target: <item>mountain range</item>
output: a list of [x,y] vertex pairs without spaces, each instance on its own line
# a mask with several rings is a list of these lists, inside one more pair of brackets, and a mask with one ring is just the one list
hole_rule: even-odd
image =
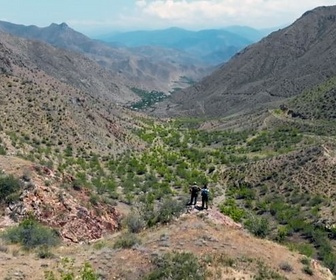
[[0,30],[4,31],[23,38],[41,41],[52,45],[55,47],[69,50],[83,54],[95,61],[105,68],[111,71],[116,79],[123,80],[123,84],[130,88],[138,88],[150,91],[154,90],[168,93],[176,88],[180,88],[189,85],[183,77],[188,77],[189,80],[196,81],[207,74],[209,74],[212,67],[203,63],[186,53],[170,49],[169,50],[153,47],[134,49],[110,46],[104,42],[93,40],[82,34],[74,30],[64,23],[60,24],[52,24],[48,27],[42,28],[35,26],[27,26],[14,24],[6,22],[0,22]]
[[336,6],[322,7],[307,12],[291,25],[271,34],[260,41],[247,47],[239,52],[229,61],[198,83],[173,95],[171,99],[163,102],[156,112],[171,115],[178,115],[209,116],[213,117],[224,116],[272,105],[272,103],[281,102],[287,98],[294,96],[336,75],[336,69],[334,65],[336,54],[334,39],[336,35]]
[[190,85],[190,81],[195,82],[207,75],[218,65],[226,61],[238,51],[261,38],[267,33],[250,28],[236,26],[221,30],[204,30],[196,32],[175,28],[153,31],[137,31],[99,38],[113,43],[108,43],[101,40],[93,40],[69,27],[66,23],[56,24],[54,23],[47,27],[27,26],[0,21],[0,29],[17,36],[45,42],[57,47],[82,53],[113,72],[122,79],[124,84],[131,88],[138,88],[150,91],[154,90],[168,93],[178,88],[184,88]]
[[233,26],[222,29],[213,29],[197,31],[192,31],[179,28],[171,28],[162,30],[146,31],[137,31],[113,34],[98,37],[99,39],[116,44],[129,47],[152,46],[174,49],[185,52],[202,61],[207,64],[217,65],[226,61],[234,55],[238,51],[246,46],[259,40],[267,34],[267,32],[259,31],[250,27],[236,26]]
[[[144,85],[146,78],[138,73],[161,73],[161,83],[171,81],[171,68],[160,68],[182,61],[191,74],[201,70],[190,63],[192,57],[184,52],[153,46],[139,46],[135,56],[132,48],[112,47],[101,42],[92,40],[73,30],[65,24],[53,24],[44,29],[2,23],[0,34],[0,258],[0,275],[8,279],[186,279],[214,280],[221,279],[300,279],[333,280],[336,274],[336,189],[335,58],[336,7],[318,7],[306,13],[294,23],[243,49],[197,84],[188,76],[182,77],[191,87],[173,93],[162,101],[158,100],[153,112],[169,118],[160,118],[128,109],[128,105],[147,95],[159,78],[153,78]],[[189,190],[193,184],[209,187],[209,209],[203,209],[200,199],[191,206]],[[147,58],[156,63],[176,54],[176,61],[146,69]],[[175,78],[184,72],[178,67]],[[144,104],[152,111],[153,102]],[[115,70],[111,65],[116,62],[121,63]],[[128,60],[123,64],[125,54]]]

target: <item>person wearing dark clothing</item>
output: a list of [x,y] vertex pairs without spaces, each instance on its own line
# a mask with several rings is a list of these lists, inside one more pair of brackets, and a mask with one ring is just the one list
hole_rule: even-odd
[[191,195],[191,199],[189,205],[196,205],[199,192],[200,192],[200,188],[196,185],[196,183],[192,186],[191,186],[189,190]]
[[205,184],[202,189],[201,193],[202,199],[202,208],[203,210],[205,206],[205,209],[208,209],[209,192],[209,190],[207,186],[207,184]]

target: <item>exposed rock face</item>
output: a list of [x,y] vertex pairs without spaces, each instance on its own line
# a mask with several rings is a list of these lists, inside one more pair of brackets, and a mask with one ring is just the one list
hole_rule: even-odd
[[[63,239],[73,242],[89,241],[101,238],[106,233],[116,231],[119,227],[119,223],[120,215],[115,208],[110,205],[99,203],[92,205],[89,201],[89,195],[88,191],[81,189],[76,191],[63,189],[57,186],[58,184],[48,186],[44,186],[39,177],[33,185],[32,181],[25,184],[25,189],[21,197],[20,201],[10,205],[6,210],[6,215],[19,222],[28,214],[31,214],[42,223],[54,228],[58,229],[60,234]],[[54,174],[46,168],[43,169],[45,179],[53,179]]]

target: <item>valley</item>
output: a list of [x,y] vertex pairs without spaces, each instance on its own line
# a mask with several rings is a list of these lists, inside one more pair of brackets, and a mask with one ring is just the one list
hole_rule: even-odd
[[[0,24],[3,29],[11,27],[25,34],[23,39],[0,30],[0,279],[90,280],[103,279],[153,280],[158,279],[228,279],[296,279],[335,280],[336,270],[336,151],[335,94],[336,84],[332,41],[335,23],[335,7],[321,7],[306,13],[294,23],[245,48],[210,74],[212,68],[203,68],[187,63],[175,68],[179,61],[185,63],[191,56],[179,53],[176,60],[158,65],[158,56],[164,60],[177,52],[169,50],[164,57],[155,47],[141,49],[142,54],[152,51],[152,62],[125,49],[115,48],[112,60],[110,46],[91,40],[73,30],[66,24],[54,24],[44,28]],[[202,209],[200,195],[196,206],[188,205],[190,194],[189,189],[193,185],[210,187],[209,209]],[[133,38],[125,33],[125,42]]]

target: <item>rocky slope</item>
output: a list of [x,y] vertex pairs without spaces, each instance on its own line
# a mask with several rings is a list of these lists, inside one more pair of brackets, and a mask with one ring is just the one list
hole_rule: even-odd
[[261,107],[298,94],[336,75],[334,64],[336,60],[334,39],[336,35],[336,6],[320,7],[306,13],[291,25],[271,34],[257,43],[246,48],[234,56],[229,62],[194,86],[174,94],[171,100],[163,103],[156,112],[171,115],[193,115],[214,117],[219,116],[224,116]]
[[[303,256],[289,250],[281,245],[255,238],[240,228],[228,218],[224,216],[214,209],[210,209],[206,214],[197,211],[187,214],[169,224],[151,230],[147,230],[137,235],[139,243],[131,248],[114,248],[114,244],[123,237],[124,232],[110,236],[103,241],[75,246],[61,247],[53,250],[55,256],[74,258],[74,271],[78,271],[82,263],[89,261],[100,275],[101,279],[142,279],[157,265],[164,269],[167,264],[162,259],[167,253],[188,252],[185,254],[193,254],[199,261],[197,269],[205,269],[206,273],[206,279],[213,280],[221,279],[225,280],[234,279],[286,279],[290,280],[301,279],[331,280],[333,276],[328,269],[324,268],[317,260],[308,261],[311,268],[312,277],[303,271],[304,266],[301,262]],[[24,275],[26,279],[43,279],[43,272],[48,270],[61,271],[59,258],[53,259],[36,259],[30,252],[12,258],[10,254],[15,248],[7,247],[8,252],[0,251],[0,259],[8,259],[0,268],[0,274],[9,276],[18,275]],[[167,267],[173,273],[186,263],[172,263]],[[25,266],[17,265],[23,262],[27,263]],[[157,259],[162,260],[157,264]]]
[[72,29],[66,23],[58,24],[51,24],[49,27],[41,28],[34,26],[28,26],[18,25],[6,22],[0,22],[0,29],[11,34],[29,39],[42,41],[50,44],[58,48],[66,49],[81,53],[94,60],[102,66],[108,69],[114,73],[114,81],[119,80],[126,86],[145,89],[149,91],[153,90],[162,91],[167,93],[175,88],[185,87],[189,85],[183,81],[182,77],[187,77],[191,80],[196,81],[210,72],[210,67],[185,52],[172,49],[164,49],[147,47],[137,48],[129,48],[112,46],[97,40],[93,40],[78,32]]
[[[0,54],[3,58],[1,67],[2,73],[0,77],[1,100],[0,104],[3,120],[1,124],[1,133],[3,141],[7,142],[7,149],[27,154],[32,149],[39,145],[52,147],[61,151],[68,147],[72,146],[73,152],[83,149],[101,154],[105,154],[122,152],[126,147],[138,147],[137,140],[133,140],[132,134],[129,129],[137,126],[137,118],[135,114],[116,106],[114,102],[122,102],[135,99],[134,94],[121,85],[114,83],[113,75],[92,61],[75,53],[60,50],[44,44],[13,37],[7,34],[1,33],[0,43]],[[15,146],[21,137],[23,139],[19,149]]]
[[113,232],[119,229],[120,214],[113,206],[105,203],[100,203],[94,204],[90,203],[90,191],[79,186],[77,189],[73,188],[74,182],[74,178],[70,175],[62,174],[43,166],[11,156],[0,156],[0,169],[4,174],[11,175],[21,178],[23,190],[18,201],[10,203],[6,208],[4,214],[0,219],[0,230],[21,221],[29,215],[33,215],[38,221],[57,230],[64,241],[77,242],[95,240],[101,238],[104,234]]
[[137,97],[130,89],[126,87],[120,79],[110,71],[103,68],[93,61],[77,53],[55,48],[49,45],[36,41],[32,41],[19,38],[0,31],[1,53],[2,56],[7,56],[5,61],[12,60],[14,65],[28,68],[33,71],[37,69],[43,71],[48,75],[70,86],[85,92],[94,97],[97,96],[105,98],[106,100],[123,103],[138,99]]

